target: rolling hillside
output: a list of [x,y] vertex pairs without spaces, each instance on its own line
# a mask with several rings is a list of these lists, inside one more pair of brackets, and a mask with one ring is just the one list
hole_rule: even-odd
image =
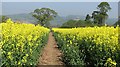
[[[69,15],[67,16],[58,16],[53,20],[50,22],[52,26],[61,25],[67,21],[71,19],[76,19],[77,18],[81,20],[84,20],[85,18],[85,16],[75,15]],[[19,14],[9,15],[5,15],[13,19],[13,21],[22,21],[26,23],[35,23],[36,25],[37,21],[34,17],[33,18],[31,14],[27,14],[23,13],[24,14]],[[113,25],[117,20],[117,18],[110,18],[108,19],[107,19],[106,23],[109,25]]]

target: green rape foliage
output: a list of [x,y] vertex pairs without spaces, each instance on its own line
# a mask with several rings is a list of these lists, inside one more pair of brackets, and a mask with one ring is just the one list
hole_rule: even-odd
[[0,27],[1,32],[0,35],[2,36],[2,40],[0,42],[0,49],[2,50],[1,53],[2,51],[1,55],[2,57],[1,66],[5,67],[6,66],[17,66],[17,67],[21,65],[33,65],[33,66],[37,65],[39,56],[40,55],[40,51],[44,45],[47,41],[48,33],[49,33],[49,29],[43,27],[39,25],[36,26],[32,24],[28,24],[22,23],[23,24],[14,23],[9,19],[5,22],[7,23],[1,23],[0,25],[1,29]]
[[119,67],[120,65],[120,44],[118,42],[118,27],[114,28],[115,27],[82,27],[80,28],[53,28],[55,38],[57,42],[59,47],[62,51],[64,55],[63,54],[63,59],[66,64],[69,65],[77,65],[79,67],[85,67],[83,66],[92,67]]

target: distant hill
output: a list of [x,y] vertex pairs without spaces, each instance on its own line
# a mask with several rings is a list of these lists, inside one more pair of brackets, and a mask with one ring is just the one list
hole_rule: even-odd
[[7,16],[11,18],[12,18],[13,21],[24,21],[26,23],[36,23],[37,20],[33,17],[32,16],[31,14],[27,14],[23,13],[24,14],[19,14],[9,15],[5,15]]
[[52,21],[51,22],[52,25],[61,25],[69,20],[79,18],[80,20],[84,20],[84,16],[74,15],[70,15],[68,16],[63,16],[65,17],[61,16],[58,16]]
[[114,22],[114,26],[119,25],[120,25],[120,18],[115,24]]
[[[75,15],[70,15],[66,16],[58,16],[53,20],[49,23],[52,23],[50,24],[54,26],[57,25],[61,25],[69,20],[79,18],[77,19],[84,20],[85,18],[85,16]],[[22,21],[28,23],[37,23],[37,21],[34,17],[33,18],[31,14],[30,14],[22,13],[24,14],[19,14],[9,15],[5,15],[11,18],[15,21]],[[109,19],[108,18],[106,22],[108,25],[112,25],[118,20],[115,18],[110,18]]]
[[[22,21],[26,23],[37,23],[37,21],[34,17],[33,18],[31,14],[27,14],[23,13],[24,14],[19,14],[9,15],[5,15],[7,16],[11,18],[12,18],[13,21]],[[71,19],[80,18],[82,21],[84,18],[84,16],[74,15],[70,15],[65,17],[61,16],[57,16],[56,18],[53,18],[55,19],[50,22],[52,26],[53,24],[53,26],[56,25],[61,25],[67,21]]]
[[119,20],[116,18],[110,18],[106,20],[106,23],[109,25],[113,25]]

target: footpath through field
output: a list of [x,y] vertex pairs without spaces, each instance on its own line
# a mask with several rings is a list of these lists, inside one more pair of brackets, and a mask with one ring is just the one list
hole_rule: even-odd
[[57,47],[57,44],[53,36],[53,33],[51,32],[50,31],[48,40],[47,45],[46,44],[42,52],[42,56],[40,57],[38,66],[39,67],[39,65],[63,65],[63,62],[59,59],[61,59],[61,55],[62,55],[60,51]]

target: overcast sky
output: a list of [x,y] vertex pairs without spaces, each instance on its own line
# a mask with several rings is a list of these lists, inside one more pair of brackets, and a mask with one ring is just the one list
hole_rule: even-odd
[[[4,15],[13,14],[28,13],[32,12],[34,9],[39,8],[45,7],[50,8],[56,11],[57,13],[58,11],[58,14],[62,16],[73,15],[79,15],[86,16],[86,14],[90,14],[94,11],[92,10],[96,10],[97,5],[101,2],[3,2],[2,5],[2,14]],[[118,15],[118,2],[109,2],[110,6],[111,6],[112,10],[108,13],[110,18],[116,18]]]

